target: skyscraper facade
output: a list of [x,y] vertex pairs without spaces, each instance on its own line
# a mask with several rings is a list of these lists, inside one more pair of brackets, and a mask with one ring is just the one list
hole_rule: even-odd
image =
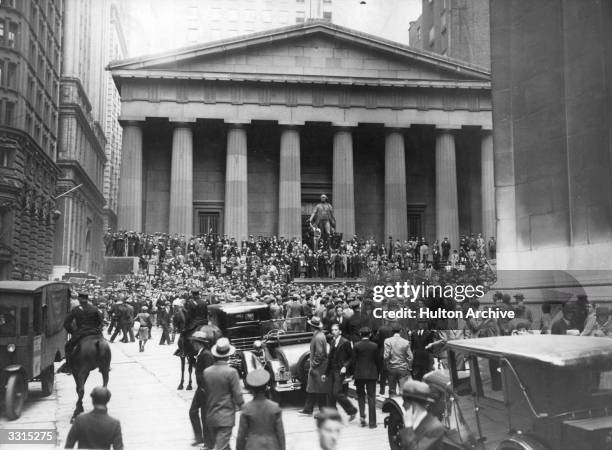
[[53,235],[57,217],[55,197],[57,179],[60,171],[55,163],[58,132],[61,43],[62,35],[62,0],[7,0],[0,3],[0,259],[0,279],[47,279],[51,272]]

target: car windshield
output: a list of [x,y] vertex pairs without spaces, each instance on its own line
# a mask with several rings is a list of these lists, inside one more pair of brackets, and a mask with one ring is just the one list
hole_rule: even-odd
[[16,336],[16,308],[14,307],[4,306],[0,305],[0,337],[9,337]]

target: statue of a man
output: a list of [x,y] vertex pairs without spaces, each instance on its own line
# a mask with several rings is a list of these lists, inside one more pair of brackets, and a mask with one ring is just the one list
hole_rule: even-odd
[[324,194],[320,196],[320,201],[316,206],[309,220],[309,221],[312,226],[321,230],[321,236],[322,242],[327,244],[329,247],[329,240],[335,228],[336,224],[332,206],[328,201],[328,197]]

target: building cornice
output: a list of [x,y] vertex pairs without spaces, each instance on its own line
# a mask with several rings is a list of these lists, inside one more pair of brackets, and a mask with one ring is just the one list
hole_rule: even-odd
[[77,180],[66,178],[58,178],[58,184],[70,182],[76,186],[82,182],[84,186],[83,194],[90,198],[92,204],[101,211],[106,202],[103,194],[77,160],[70,159],[70,160],[59,159],[57,164],[64,169],[73,169],[79,179]]
[[112,71],[115,79],[193,80],[210,81],[245,82],[280,83],[333,85],[387,87],[410,88],[464,89],[491,90],[491,81],[461,80],[437,80],[407,79],[401,80],[389,78],[369,77],[346,77],[323,75],[264,74],[241,72],[197,72],[157,70],[153,69],[145,70],[124,69]]

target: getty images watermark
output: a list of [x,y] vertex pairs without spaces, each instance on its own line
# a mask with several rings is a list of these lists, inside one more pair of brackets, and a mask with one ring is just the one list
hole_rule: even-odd
[[[431,299],[453,299],[459,302],[466,300],[477,299],[485,295],[486,290],[484,285],[433,285],[422,283],[417,285],[406,282],[396,282],[395,285],[375,285],[373,291],[373,301],[379,303],[386,299],[408,300],[412,303],[420,299],[424,300]],[[484,309],[480,310],[470,308],[465,311],[461,310],[450,310],[443,308],[434,308],[420,307],[416,309],[405,307],[394,309],[384,309],[380,307],[375,307],[372,312],[374,318],[393,319],[465,319],[473,318],[478,319],[512,319],[516,316],[513,310]]]

